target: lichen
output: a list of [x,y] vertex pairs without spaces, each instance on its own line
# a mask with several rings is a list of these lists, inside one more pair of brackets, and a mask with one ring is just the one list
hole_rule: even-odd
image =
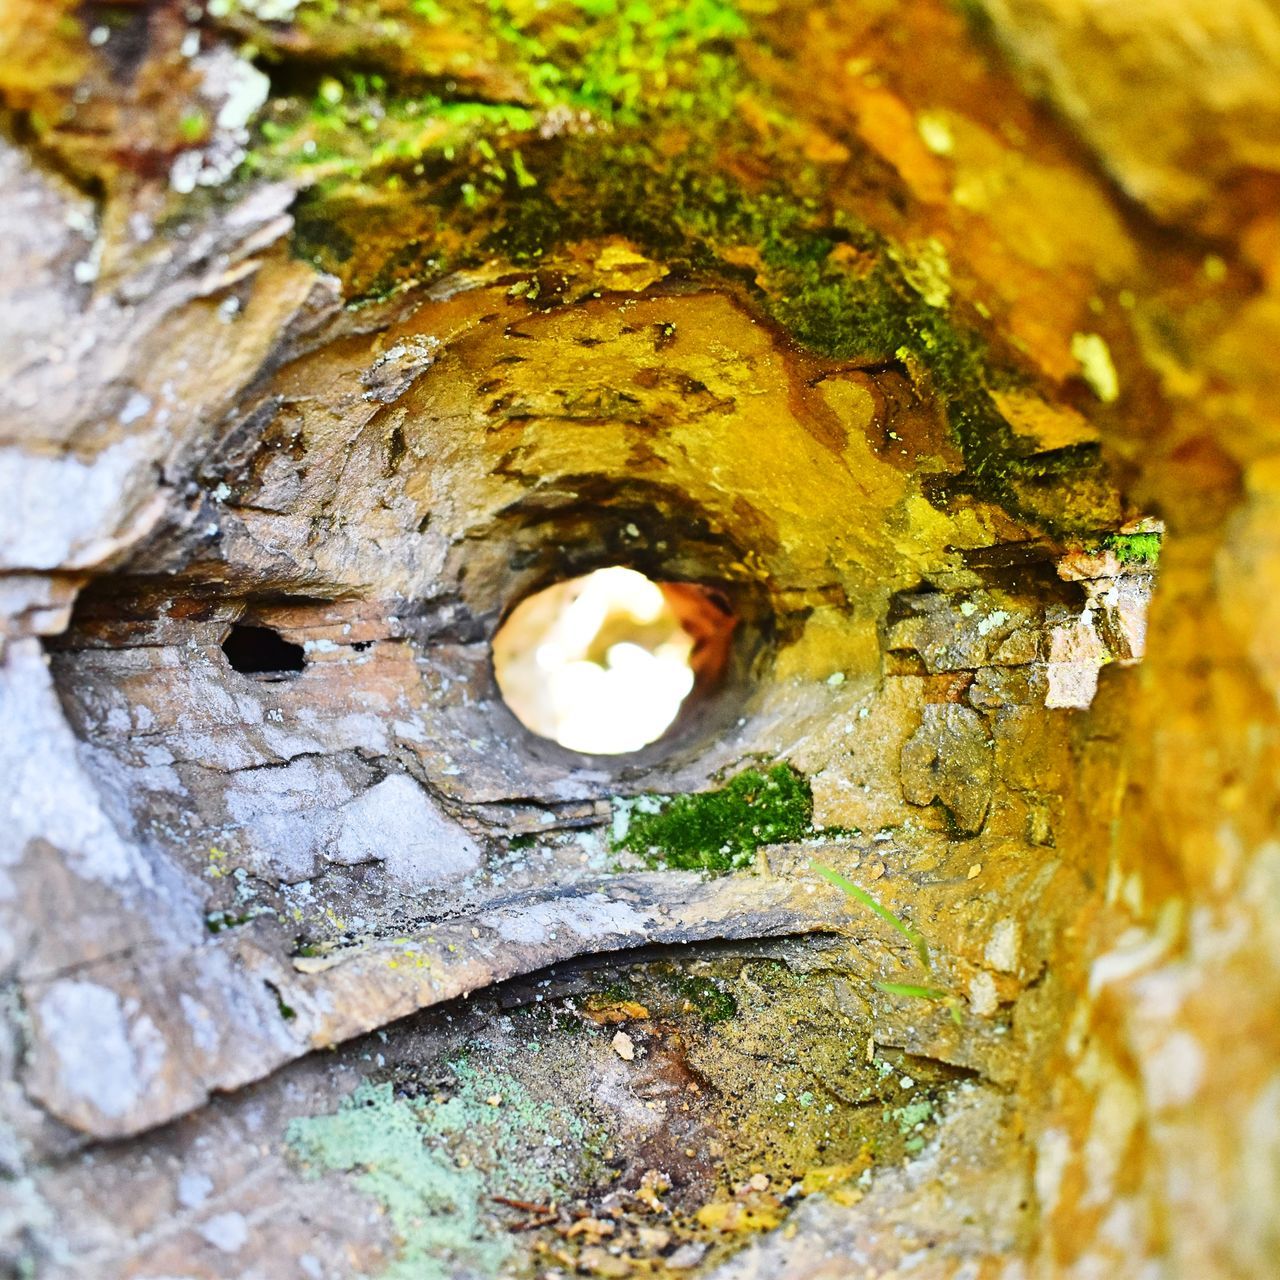
[[534,1100],[512,1076],[458,1062],[451,1064],[457,1090],[444,1102],[398,1097],[391,1083],[362,1083],[334,1114],[296,1119],[287,1131],[287,1144],[313,1177],[327,1170],[355,1173],[357,1186],[378,1201],[391,1222],[399,1246],[397,1256],[384,1275],[387,1280],[446,1280],[461,1270],[480,1276],[499,1275],[513,1252],[512,1240],[492,1221],[492,1195],[547,1200],[562,1194],[575,1178],[575,1160],[588,1136],[585,1125],[569,1112]]
[[616,851],[629,851],[653,865],[722,873],[749,865],[760,846],[804,839],[812,830],[813,801],[809,782],[788,764],[776,764],[763,772],[753,768],[742,771],[719,790],[660,799],[645,808],[636,806],[624,811],[628,821],[615,825],[611,843]]
[[914,1154],[923,1149],[926,1141],[925,1128],[937,1122],[938,1114],[934,1099],[923,1097],[896,1108],[886,1108],[883,1114],[883,1121],[897,1125],[900,1137],[904,1139],[903,1147],[906,1154]]

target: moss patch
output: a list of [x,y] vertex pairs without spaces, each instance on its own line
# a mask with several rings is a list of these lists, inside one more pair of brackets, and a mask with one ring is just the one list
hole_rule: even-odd
[[734,0],[491,0],[468,6],[432,5],[416,18],[397,3],[387,10],[397,23],[425,23],[421,40],[430,45],[446,27],[507,79],[502,101],[486,98],[497,89],[438,76],[408,75],[391,59],[380,71],[338,63],[306,94],[286,72],[274,68],[280,90],[265,114],[251,164],[264,173],[306,174],[312,183],[295,208],[295,246],[300,255],[341,278],[353,304],[495,260],[541,275],[518,283],[515,295],[548,307],[572,300],[554,264],[575,245],[621,235],[668,268],[672,279],[718,279],[746,292],[803,346],[827,357],[899,363],[941,398],[968,472],[933,496],[939,503],[968,490],[1054,532],[1107,527],[1113,515],[1097,452],[1087,446],[1026,459],[988,392],[1022,381],[1012,364],[994,358],[980,334],[951,314],[946,256],[935,241],[907,253],[850,208],[848,169],[807,160],[814,127],[790,111],[738,55],[742,40],[763,41]]
[[727,1021],[736,1015],[739,1007],[736,998],[726,986],[709,977],[683,975],[677,981],[676,990],[681,999],[681,1009],[688,1007],[689,1011],[699,1014],[705,1023],[712,1024]]
[[1131,534],[1112,534],[1104,538],[1102,542],[1103,549],[1112,552],[1121,565],[1138,568],[1154,568],[1158,562],[1162,545],[1162,535],[1157,532],[1139,532]]
[[803,839],[812,833],[813,800],[808,781],[788,764],[777,764],[765,771],[746,769],[718,790],[672,797],[647,797],[616,803],[612,844],[615,851],[630,851],[651,864],[722,873],[748,865],[760,846]]

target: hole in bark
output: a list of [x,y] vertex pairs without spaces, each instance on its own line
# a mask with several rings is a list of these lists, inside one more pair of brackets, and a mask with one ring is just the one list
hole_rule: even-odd
[[232,668],[241,673],[267,679],[281,679],[303,670],[305,663],[303,646],[285,640],[277,631],[268,627],[234,624],[221,646]]
[[613,755],[635,752],[666,735],[695,691],[703,695],[719,684],[726,668],[736,617],[709,589],[686,583],[660,583],[629,567],[613,566],[557,583],[523,599],[512,611],[493,638],[493,657],[496,682],[508,707],[528,730],[567,748],[589,754]]

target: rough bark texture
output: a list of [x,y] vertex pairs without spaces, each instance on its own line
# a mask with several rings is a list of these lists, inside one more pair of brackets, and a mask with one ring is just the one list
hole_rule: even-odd
[[[1272,369],[1280,338],[1280,21],[1263,1],[822,3],[229,0],[201,5],[11,0],[0,12],[0,772],[6,795],[0,838],[0,1259],[17,1273],[57,1276],[620,1275],[1265,1276],[1280,1266],[1280,867],[1276,778],[1280,776],[1280,463]],[[506,610],[538,586],[617,562],[715,590],[740,619],[723,679],[658,744],[619,760],[578,757],[523,731],[495,691],[488,642]],[[770,803],[766,778],[795,802],[759,850],[704,849],[707,875],[672,869],[647,794],[709,793],[708,806]],[[297,670],[240,671],[221,647],[235,626],[298,645]],[[875,896],[879,918],[813,872],[811,858]]]

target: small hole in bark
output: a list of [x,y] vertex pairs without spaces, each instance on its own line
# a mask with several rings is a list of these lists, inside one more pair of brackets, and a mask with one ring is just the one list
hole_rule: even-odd
[[569,749],[589,754],[611,755],[635,752],[663,737],[677,720],[692,693],[707,693],[723,676],[737,619],[715,593],[691,583],[659,583],[631,568],[613,566],[558,583],[527,597],[514,608],[493,639],[494,674],[506,704],[526,728]]
[[221,646],[232,668],[240,673],[266,678],[283,678],[303,670],[305,663],[303,646],[285,640],[277,631],[266,627],[234,624]]

